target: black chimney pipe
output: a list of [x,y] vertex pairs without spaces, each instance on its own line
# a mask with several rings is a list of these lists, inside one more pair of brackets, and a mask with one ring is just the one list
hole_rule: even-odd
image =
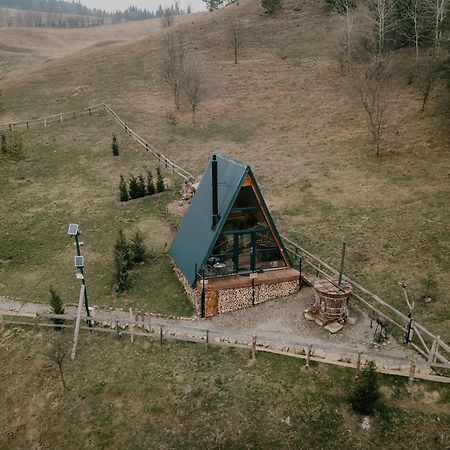
[[218,184],[217,159],[215,153],[212,157],[212,228],[215,228],[220,219],[218,211]]

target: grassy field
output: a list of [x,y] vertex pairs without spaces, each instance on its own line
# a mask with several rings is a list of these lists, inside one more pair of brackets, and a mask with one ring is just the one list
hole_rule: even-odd
[[[245,0],[212,14],[193,15],[185,25],[191,55],[197,58],[204,74],[205,99],[199,108],[197,128],[191,130],[188,105],[175,113],[179,125],[171,126],[165,116],[172,111],[171,97],[163,85],[159,71],[165,30],[140,30],[139,38],[106,46],[92,46],[80,52],[70,45],[55,59],[45,64],[36,64],[25,72],[19,68],[1,80],[6,110],[5,119],[35,117],[49,113],[70,110],[99,102],[109,103],[134,128],[180,165],[200,175],[208,157],[215,150],[251,164],[280,228],[326,261],[337,264],[341,242],[348,242],[347,273],[399,308],[405,310],[397,281],[405,281],[416,304],[416,317],[437,334],[449,338],[450,243],[448,199],[450,195],[449,118],[445,111],[449,95],[440,84],[432,94],[426,112],[421,114],[417,86],[407,84],[412,58],[407,48],[398,53],[393,62],[399,75],[393,91],[389,122],[381,158],[374,158],[365,126],[365,118],[348,87],[348,79],[341,74],[336,59],[336,32],[340,19],[331,13],[325,3],[317,0],[285,1],[285,10],[274,18],[264,16],[257,0]],[[235,66],[223,38],[230,21],[239,16],[246,27],[246,38],[241,61]],[[85,136],[86,148],[95,148],[113,132],[113,127]],[[436,282],[432,304],[425,304],[422,299],[425,289],[422,280],[429,274]],[[21,47],[32,46],[24,36]],[[21,192],[15,189],[11,201]],[[6,289],[13,296],[17,291]],[[102,42],[101,34],[94,37]]]
[[53,333],[36,333],[18,328],[8,328],[0,337],[0,352],[2,360],[0,367],[0,449],[25,448],[96,448],[147,449],[193,448],[240,449],[244,448],[273,449],[334,449],[337,445],[346,449],[449,449],[450,428],[449,391],[446,386],[423,383],[408,385],[407,380],[394,377],[382,377],[384,412],[373,419],[370,430],[363,431],[360,427],[361,417],[351,411],[346,400],[353,381],[353,372],[333,367],[316,365],[305,371],[303,361],[266,354],[258,354],[256,364],[249,364],[249,353],[211,348],[207,353],[201,345],[160,343],[138,339],[132,344],[125,338],[119,343],[111,336],[83,334],[75,361],[65,363],[64,370],[68,390],[63,390],[56,367],[52,366],[42,355]]
[[[113,157],[111,151],[111,135],[108,131],[96,138],[99,128],[111,126],[108,118],[100,116],[94,124],[89,118],[44,130],[34,130],[25,135],[26,158],[17,163],[2,163],[1,169],[5,181],[0,186],[2,205],[0,215],[2,223],[0,271],[0,295],[11,295],[24,299],[42,302],[48,301],[50,285],[59,292],[66,303],[77,303],[79,286],[73,265],[74,242],[67,234],[68,223],[79,223],[82,228],[84,245],[81,251],[86,259],[86,280],[91,304],[103,307],[130,307],[160,314],[191,315],[193,311],[172,270],[166,249],[173,238],[174,223],[167,219],[167,205],[179,197],[176,186],[161,194],[121,203],[118,197],[118,184],[121,173],[128,179],[129,173],[146,176],[147,169],[155,173],[154,161],[137,152],[128,141],[119,138],[120,157]],[[129,237],[138,230],[143,234],[149,253],[148,261],[133,270],[133,287],[125,294],[118,297],[114,291],[112,252],[119,228]]]

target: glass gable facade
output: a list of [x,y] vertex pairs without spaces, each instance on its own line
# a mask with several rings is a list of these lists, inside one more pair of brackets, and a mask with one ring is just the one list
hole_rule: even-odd
[[205,276],[217,276],[238,273],[246,273],[286,267],[286,263],[281,253],[278,245],[263,211],[259,204],[253,188],[250,183],[246,183],[241,189],[214,247],[205,269]]

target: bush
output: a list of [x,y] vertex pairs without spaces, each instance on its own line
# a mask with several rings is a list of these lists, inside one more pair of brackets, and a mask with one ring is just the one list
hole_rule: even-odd
[[112,144],[111,143],[112,152],[113,156],[119,156],[119,147],[116,136],[113,133]]
[[119,189],[120,201],[123,202],[124,202],[128,201],[130,197],[129,196],[127,185],[124,179],[123,175],[120,176]]
[[370,360],[362,370],[358,379],[350,396],[350,403],[354,411],[361,414],[372,415],[380,408],[380,401],[381,393],[380,395],[378,374],[376,371],[376,366],[374,362]]
[[[65,313],[65,308],[64,308],[62,300],[59,294],[58,294],[54,291],[52,287],[50,287],[50,299],[49,303],[51,307],[53,315],[54,314],[61,314],[61,315]],[[65,322],[64,321],[63,319],[52,319],[53,323],[56,325],[61,325]],[[61,330],[61,328],[56,326],[55,327],[56,330]]]
[[273,15],[275,15],[276,12],[281,9],[281,0],[262,0],[261,4],[268,14]]
[[156,192],[159,193],[164,192],[166,188],[165,185],[164,178],[161,171],[160,167],[157,167],[156,172]]

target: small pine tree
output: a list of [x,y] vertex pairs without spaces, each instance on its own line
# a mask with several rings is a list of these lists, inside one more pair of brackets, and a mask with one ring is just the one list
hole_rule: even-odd
[[114,259],[123,263],[123,264],[127,271],[131,268],[131,264],[130,247],[124,234],[122,230],[119,230],[117,238],[114,247]]
[[113,156],[119,156],[119,147],[116,136],[113,133],[112,144],[111,143],[112,152]]
[[165,185],[164,178],[161,171],[160,167],[157,167],[156,172],[156,192],[159,193],[164,192],[166,188]]
[[127,269],[126,269],[124,264],[119,261],[115,261],[115,273],[116,289],[119,294],[126,292],[131,286],[131,282],[129,274]]
[[139,175],[138,180],[137,178],[138,190],[138,196],[139,198],[144,197],[147,195],[146,183],[142,175]]
[[129,183],[129,195],[130,199],[134,199],[139,198],[139,187],[137,178],[133,175],[131,175]]
[[115,270],[114,277],[116,282],[117,288],[117,293],[122,293],[126,291],[129,287],[131,283],[128,272],[132,264],[129,245],[122,230],[119,230],[118,235],[114,248],[114,266]]
[[[63,314],[65,313],[65,309],[61,298],[51,286],[49,290],[50,292],[50,299],[49,303],[51,307],[53,315],[54,314]],[[52,319],[53,323],[56,325],[60,325],[64,323],[64,319]],[[56,331],[57,330],[61,330],[61,328],[57,326],[55,326]]]
[[1,136],[1,145],[0,150],[2,155],[6,155],[7,153],[7,145],[6,136],[7,135],[3,134]]
[[261,4],[262,6],[266,11],[266,13],[271,15],[275,15],[277,11],[281,9],[281,0],[262,0]]
[[119,190],[120,200],[121,202],[125,202],[129,200],[129,195],[127,185],[124,179],[123,175],[120,175]]
[[142,235],[137,231],[133,237],[131,241],[130,248],[131,258],[133,263],[139,263],[145,261],[147,251]]
[[5,155],[16,161],[21,159],[23,154],[23,143],[21,134],[15,131],[12,131],[7,134],[3,143],[2,139],[2,154],[4,150]]
[[380,395],[378,374],[376,371],[376,366],[373,361],[369,361],[362,370],[358,379],[350,396],[350,403],[354,411],[366,415],[373,415],[379,407],[381,394]]
[[147,195],[154,195],[155,193],[155,186],[154,186],[152,173],[149,170],[147,173],[147,183],[146,187]]

